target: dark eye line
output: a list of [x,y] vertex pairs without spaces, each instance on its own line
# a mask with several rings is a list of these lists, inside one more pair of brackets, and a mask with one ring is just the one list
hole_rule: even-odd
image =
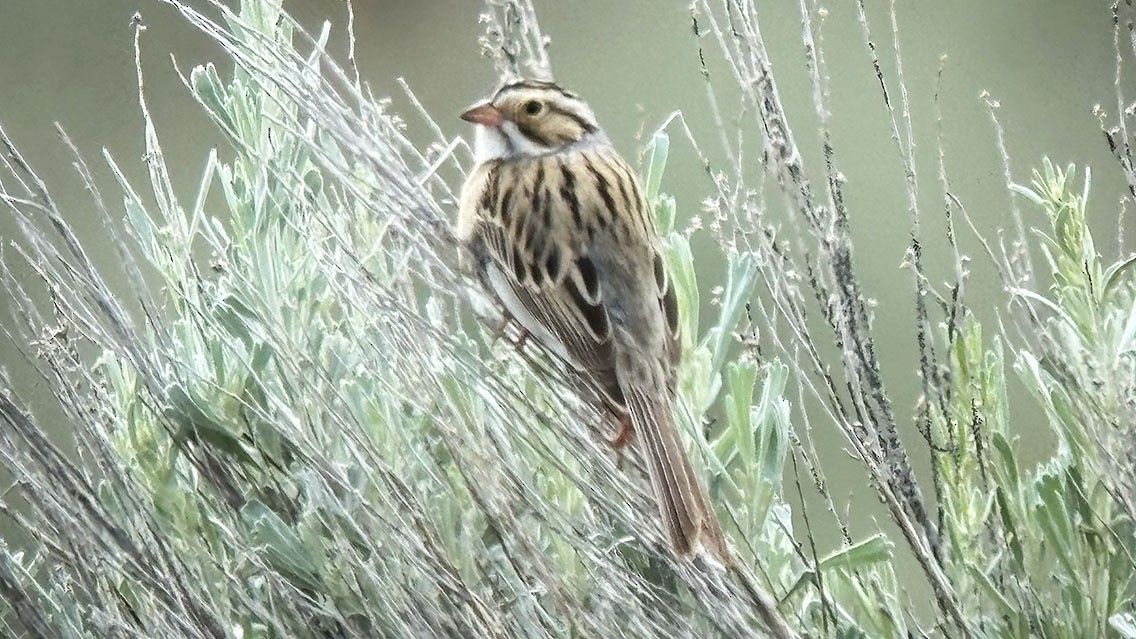
[[579,115],[571,111],[552,107],[553,111],[570,119],[588,134],[594,134],[598,129]]

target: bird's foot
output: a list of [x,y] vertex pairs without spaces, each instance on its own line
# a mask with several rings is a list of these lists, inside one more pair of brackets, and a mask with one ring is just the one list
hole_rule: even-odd
[[518,327],[518,337],[511,339],[508,334],[509,332],[510,320],[504,319],[494,327],[491,333],[491,343],[495,344],[499,340],[503,338],[507,339],[514,347],[517,351],[523,351],[529,337],[529,332],[523,328]]
[[490,333],[491,340],[490,344],[495,345],[499,340],[505,336],[509,323],[508,319],[501,319],[492,329]]

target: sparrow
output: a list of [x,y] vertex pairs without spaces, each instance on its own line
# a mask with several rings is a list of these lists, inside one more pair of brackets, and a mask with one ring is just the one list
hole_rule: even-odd
[[672,411],[675,394],[675,369],[680,353],[677,303],[652,211],[634,170],[614,149],[585,100],[552,82],[520,79],[504,85],[489,98],[465,111],[460,118],[475,125],[475,167],[463,185],[456,231],[482,284],[498,299],[509,318],[590,384],[622,427],[612,443],[619,449],[635,436],[642,452],[667,537],[676,555],[689,557],[707,550],[723,562],[728,555],[719,523],[680,439]]

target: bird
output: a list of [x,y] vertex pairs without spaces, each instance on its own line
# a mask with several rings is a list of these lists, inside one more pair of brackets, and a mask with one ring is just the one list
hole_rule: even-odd
[[720,524],[681,441],[672,411],[675,395],[675,370],[680,352],[678,311],[675,287],[668,270],[652,210],[634,170],[613,147],[586,101],[552,81],[520,79],[504,83],[487,99],[470,107],[460,117],[475,126],[474,166],[461,190],[456,233],[482,285],[492,293],[525,338],[534,338],[595,389],[621,426],[612,443],[618,450],[633,439],[639,442],[665,531],[673,552],[682,557],[707,556],[725,562],[728,554]]

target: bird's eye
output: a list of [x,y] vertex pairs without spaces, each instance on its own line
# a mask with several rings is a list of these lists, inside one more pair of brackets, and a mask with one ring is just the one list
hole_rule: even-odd
[[525,105],[525,111],[528,115],[533,116],[537,115],[541,112],[543,108],[543,104],[539,101],[535,100],[529,100]]

